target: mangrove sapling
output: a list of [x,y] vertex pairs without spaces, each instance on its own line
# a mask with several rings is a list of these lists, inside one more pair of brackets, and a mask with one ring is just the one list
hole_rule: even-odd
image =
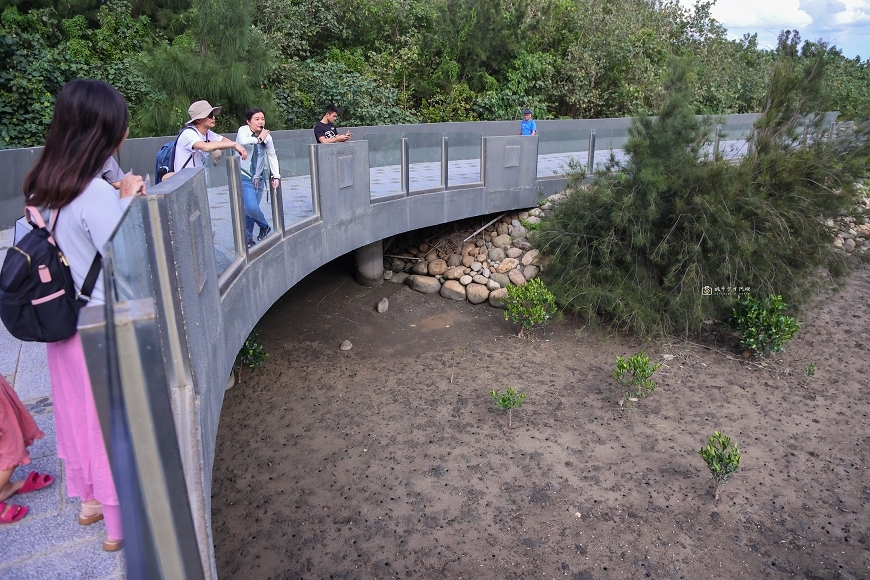
[[720,489],[734,472],[738,469],[741,457],[737,444],[732,442],[730,438],[716,430],[710,437],[707,445],[701,448],[698,452],[707,465],[711,473],[710,478],[714,480],[714,497],[717,502],[720,494]]
[[509,387],[502,393],[494,389],[490,394],[496,404],[500,409],[508,411],[509,419],[509,429],[512,425],[512,409],[521,407],[526,397],[526,393],[521,393],[515,388]]
[[259,369],[265,363],[265,359],[269,356],[264,350],[256,331],[252,331],[245,341],[236,358],[234,369],[237,373],[238,382],[241,383],[241,369],[246,366],[252,370]]
[[616,361],[616,369],[612,375],[620,384],[623,394],[618,404],[631,410],[631,403],[639,398],[653,392],[657,383],[648,378],[661,367],[661,363],[651,363],[649,357],[642,350],[633,356],[628,358],[617,356]]
[[505,308],[505,319],[520,323],[521,327],[518,336],[522,338],[524,330],[531,330],[537,326],[542,326],[547,324],[557,310],[555,298],[540,278],[535,278],[520,286],[507,286],[507,295],[503,301]]

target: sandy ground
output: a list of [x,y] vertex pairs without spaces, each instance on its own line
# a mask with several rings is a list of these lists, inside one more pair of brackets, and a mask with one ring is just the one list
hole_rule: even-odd
[[[751,362],[732,353],[730,339],[702,345],[680,341],[648,343],[562,321],[521,340],[499,310],[423,295],[392,283],[373,289],[360,288],[346,275],[352,266],[338,261],[309,276],[273,307],[257,326],[270,357],[261,373],[242,373],[242,383],[226,392],[214,470],[213,525],[220,578],[461,578],[484,579],[539,578],[603,579],[870,578],[870,460],[868,423],[870,270],[858,271],[843,289],[803,316],[803,329],[778,364]],[[611,375],[616,355],[630,355],[642,349],[663,363],[655,392],[628,414],[615,405],[621,394]],[[715,429],[735,439],[743,454],[741,467],[715,503],[706,467],[696,452]],[[512,385],[529,396],[508,430],[506,413],[495,407],[487,393]],[[388,295],[390,310],[378,315],[374,305]],[[803,374],[808,362],[817,363],[814,378]],[[355,346],[346,353],[337,347],[346,338]]]

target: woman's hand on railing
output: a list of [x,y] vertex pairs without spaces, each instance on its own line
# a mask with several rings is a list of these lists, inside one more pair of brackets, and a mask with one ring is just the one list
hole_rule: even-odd
[[128,172],[120,182],[119,195],[120,198],[130,197],[134,195],[146,195],[146,186],[142,177]]

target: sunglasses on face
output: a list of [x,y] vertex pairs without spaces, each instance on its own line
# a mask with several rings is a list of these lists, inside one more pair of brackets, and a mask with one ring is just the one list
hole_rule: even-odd
[[213,111],[208,114],[210,115],[207,115],[207,118],[212,119],[216,118],[215,117],[215,112]]

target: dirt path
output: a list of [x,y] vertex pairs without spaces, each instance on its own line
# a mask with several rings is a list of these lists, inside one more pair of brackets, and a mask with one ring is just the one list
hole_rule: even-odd
[[[213,523],[220,578],[461,578],[484,579],[539,578],[604,579],[647,578],[870,578],[870,457],[867,419],[870,378],[870,271],[863,269],[808,317],[780,366],[767,369],[719,350],[683,343],[651,344],[559,323],[529,339],[517,339],[499,310],[423,295],[390,283],[372,290],[357,287],[336,263],[313,274],[272,308],[258,327],[270,356],[265,369],[227,392],[218,437],[213,496]],[[615,406],[620,394],[611,376],[616,355],[632,355],[643,347],[656,361],[673,354],[656,376],[660,386],[628,416]],[[715,505],[705,465],[695,452],[715,429],[724,431],[740,445],[744,460]],[[515,386],[529,395],[508,431],[506,414],[493,406],[488,391]],[[374,304],[389,295],[389,312],[377,315]],[[804,377],[807,362],[817,363],[815,378]],[[348,353],[337,348],[346,337],[355,345]]]

